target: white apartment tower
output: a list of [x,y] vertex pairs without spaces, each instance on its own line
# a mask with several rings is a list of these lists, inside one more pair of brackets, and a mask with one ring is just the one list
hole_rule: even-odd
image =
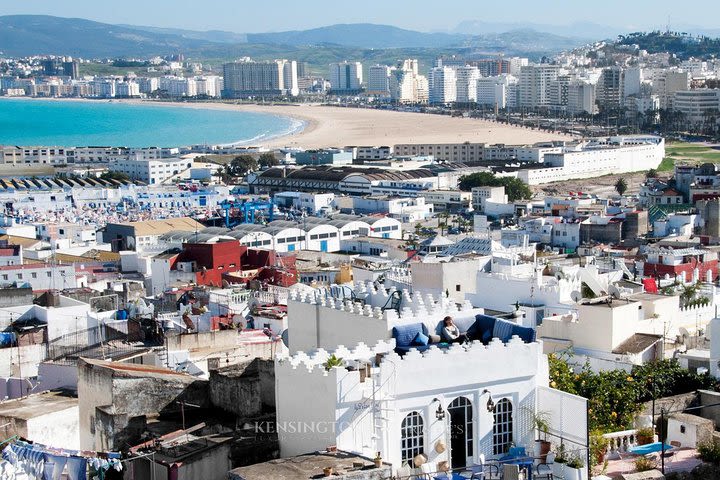
[[430,71],[429,86],[429,102],[432,104],[443,104],[452,103],[457,100],[457,88],[456,73],[454,69],[450,67],[435,67]]
[[538,65],[530,65],[521,67],[519,83],[519,106],[531,108],[550,106],[549,91],[550,83],[557,79],[559,72],[559,67],[553,65],[542,64]]
[[655,72],[652,79],[653,83],[653,93],[659,97],[660,105],[660,109],[672,109],[675,92],[689,90],[691,78],[689,72],[678,70],[670,70],[664,69]]
[[349,62],[345,61],[343,62],[330,64],[329,71],[329,79],[332,91],[339,92],[356,92],[361,89],[363,77],[363,68],[361,62]]
[[223,97],[230,98],[240,98],[254,96],[283,96],[287,95],[296,96],[299,92],[297,80],[297,65],[296,61],[278,60],[270,62],[257,62],[246,59],[242,61],[224,64],[223,68],[224,76],[224,82]]
[[566,109],[567,113],[574,115],[586,113],[591,114],[595,113],[595,85],[586,81],[578,80],[573,80],[568,84],[567,91],[567,100]]
[[513,108],[517,107],[517,91],[518,79],[511,75],[504,74],[494,77],[482,77],[477,80],[477,103],[483,105],[490,105],[498,109]]
[[404,61],[398,69],[392,70],[389,82],[391,99],[399,103],[427,103],[429,98],[429,87],[427,77],[418,74],[418,60],[410,59]]
[[473,66],[463,66],[455,68],[456,80],[456,101],[462,103],[473,103],[477,101],[477,82],[480,77],[480,72],[478,68]]

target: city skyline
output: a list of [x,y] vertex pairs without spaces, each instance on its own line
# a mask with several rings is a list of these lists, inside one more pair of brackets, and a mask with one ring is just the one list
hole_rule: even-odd
[[[201,11],[195,8],[195,4],[185,0],[171,2],[161,1],[148,4],[139,0],[127,0],[125,9],[108,9],[102,4],[85,0],[75,0],[71,3],[37,0],[15,5],[2,5],[0,15],[34,14],[84,18],[107,23],[201,30],[223,30],[241,33],[252,33],[306,29],[341,23],[370,23],[387,24],[420,31],[457,31],[459,26],[467,29],[469,23],[478,22],[477,33],[483,33],[482,28],[492,29],[489,24],[499,23],[510,28],[520,28],[524,25],[561,26],[590,23],[620,31],[663,29],[667,27],[681,29],[695,28],[717,30],[713,20],[720,12],[720,6],[715,2],[702,0],[695,3],[692,10],[678,10],[676,5],[666,0],[651,2],[626,2],[608,0],[600,10],[581,6],[569,0],[538,4],[529,0],[517,0],[514,8],[507,8],[503,5],[488,4],[479,9],[477,3],[464,0],[452,0],[441,10],[428,0],[419,0],[412,3],[411,12],[407,2],[382,2],[378,0],[369,0],[363,9],[349,11],[337,9],[309,8],[307,3],[300,4],[287,0],[277,0],[271,13],[262,5],[241,4],[227,0],[208,0]],[[702,16],[695,15],[697,11],[705,11]],[[525,12],[523,17],[518,17],[518,12]],[[167,8],[171,3],[174,8]]]

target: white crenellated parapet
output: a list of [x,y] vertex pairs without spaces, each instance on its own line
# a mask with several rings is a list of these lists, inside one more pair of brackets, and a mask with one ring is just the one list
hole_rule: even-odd
[[372,348],[361,342],[351,349],[341,345],[331,351],[320,348],[310,352],[298,352],[293,356],[281,355],[276,356],[275,367],[295,370],[313,372],[327,373],[324,364],[332,354],[341,359],[346,363],[354,361],[363,361],[368,362],[373,360],[377,354],[388,354],[394,350],[395,346],[395,339],[388,340],[381,340]]

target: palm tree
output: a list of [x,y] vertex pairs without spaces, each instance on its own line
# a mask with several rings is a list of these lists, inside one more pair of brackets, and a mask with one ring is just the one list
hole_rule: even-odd
[[627,190],[629,188],[625,179],[621,177],[616,182],[614,186],[614,187],[618,194],[622,196]]

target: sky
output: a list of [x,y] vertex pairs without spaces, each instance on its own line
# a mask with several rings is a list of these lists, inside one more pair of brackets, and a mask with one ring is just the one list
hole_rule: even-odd
[[19,14],[42,14],[66,17],[79,17],[103,22],[203,30],[223,30],[246,33],[304,29],[339,23],[380,23],[424,31],[448,31],[465,20],[563,25],[579,22],[590,22],[629,30],[664,29],[670,15],[670,24],[717,28],[720,15],[720,0],[695,0],[690,8],[681,8],[677,0],[605,0],[601,2],[574,0],[513,0],[506,2],[490,0],[363,0],[359,2],[302,0],[124,0],[120,2],[91,0],[29,0],[15,1],[1,0],[0,15]]

